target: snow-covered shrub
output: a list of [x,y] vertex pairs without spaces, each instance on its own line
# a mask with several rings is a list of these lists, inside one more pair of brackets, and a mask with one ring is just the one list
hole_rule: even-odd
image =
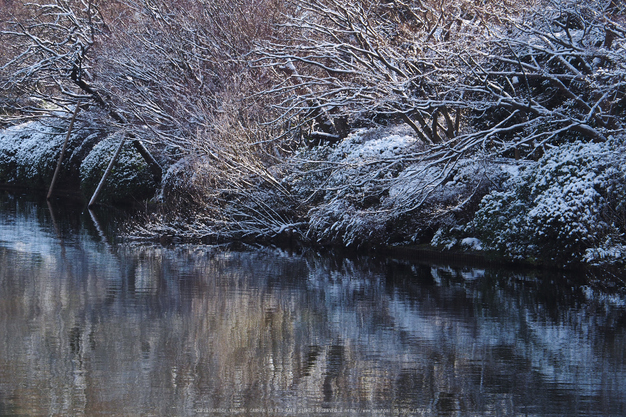
[[575,143],[563,145],[549,151],[535,164],[529,167],[519,176],[507,181],[501,190],[494,191],[484,197],[473,221],[468,228],[478,234],[486,249],[497,251],[513,259],[519,259],[568,263],[583,260],[591,261],[619,253],[625,229],[626,173],[624,166],[624,145],[620,140],[612,139],[603,143]]
[[60,148],[63,140],[61,131],[37,122],[30,122],[8,128],[1,133],[0,146],[0,182],[16,184],[22,184],[26,186],[37,187],[44,186],[45,181],[51,177],[54,170],[57,152]]
[[[130,142],[126,142],[123,147],[114,166],[107,179],[99,197],[99,201],[131,201],[149,198],[155,193],[156,185],[146,162]],[[81,189],[86,196],[91,196],[95,190],[115,152],[121,139],[119,135],[115,134],[107,137],[94,146],[80,166]]]
[[177,215],[184,214],[197,210],[199,206],[206,207],[205,200],[211,197],[211,191],[217,188],[214,182],[215,175],[212,171],[211,166],[211,162],[208,157],[189,156],[179,160],[168,168],[163,177],[158,196],[159,201],[166,207],[169,212],[176,212]]
[[309,220],[309,235],[317,241],[336,244],[360,246],[405,243],[422,241],[442,224],[453,226],[470,219],[482,196],[508,176],[504,164],[488,161],[479,155],[459,159],[455,161],[439,161],[423,158],[424,145],[405,127],[388,127],[354,132],[333,148],[323,147],[305,151],[298,155],[298,173],[291,178],[290,189],[310,203]]
[[[488,158],[481,153],[465,156],[453,161],[438,161],[434,163],[426,158],[409,166],[397,177],[389,191],[390,200],[397,209],[410,210],[414,207],[419,208],[419,213],[428,213],[433,220],[433,224],[446,223],[445,218],[452,216],[461,221],[470,219],[481,198],[490,190],[509,178],[511,170],[517,170],[517,165],[511,162]],[[454,221],[449,226],[453,226],[458,223]]]
[[[68,128],[68,121],[58,118],[49,118],[17,125],[0,131],[0,182],[32,188],[45,188],[49,187]],[[59,182],[78,189],[79,184],[87,197],[93,193],[116,149],[120,137],[110,136],[97,143],[104,133],[98,128],[82,122],[77,122],[74,126],[60,171]],[[102,200],[124,200],[148,198],[154,193],[155,185],[152,176],[144,160],[131,144],[127,143],[118,160],[101,195]]]
[[312,238],[320,242],[359,246],[369,243],[381,243],[388,237],[393,219],[393,213],[381,211],[381,205],[388,196],[389,184],[404,168],[403,156],[420,147],[420,142],[403,128],[381,129],[355,131],[334,147],[321,147],[297,156],[302,174],[297,176],[291,187],[301,193],[306,190],[310,195],[310,202],[314,205],[309,212],[309,233]]
[[[0,183],[5,183],[33,188],[47,188],[50,184],[64,140],[67,134],[67,121],[52,118],[39,121],[34,121],[10,127],[0,132]],[[100,133],[88,127],[76,124],[70,137],[59,176],[59,181],[69,183],[73,186],[78,187],[78,169],[82,156],[89,150]]]

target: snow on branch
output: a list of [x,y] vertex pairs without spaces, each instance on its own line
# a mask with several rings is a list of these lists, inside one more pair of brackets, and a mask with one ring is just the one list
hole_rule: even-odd
[[258,45],[252,64],[282,73],[285,81],[263,92],[275,99],[278,121],[297,120],[296,127],[308,126],[310,135],[319,132],[339,134],[333,123],[341,119],[352,125],[394,120],[406,122],[421,140],[435,149],[442,147],[458,152],[501,143],[506,150],[521,145],[531,145],[530,154],[537,148],[568,137],[602,142],[611,134],[623,131],[624,87],[626,70],[625,27],[601,2],[537,1],[530,9],[517,2],[488,2],[483,6],[461,0],[450,0],[441,2],[405,1],[394,7],[366,1],[317,0],[312,2],[295,1],[297,7],[284,26],[287,37]]

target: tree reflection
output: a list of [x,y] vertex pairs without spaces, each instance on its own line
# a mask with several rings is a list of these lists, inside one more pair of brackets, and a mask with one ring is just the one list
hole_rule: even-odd
[[36,206],[22,205],[0,219],[0,412],[22,414],[87,414],[121,412],[133,414],[192,415],[209,410],[277,410],[307,410],[323,414],[335,410],[406,410],[441,416],[460,413],[501,414],[591,413],[620,414],[626,410],[625,311],[623,300],[568,284],[566,278],[436,266],[389,260],[381,262],[366,257],[336,258],[313,254],[295,255],[267,249],[242,252],[199,246],[161,247],[103,244],[97,235],[76,230],[69,239],[62,218],[55,219],[64,239],[52,227],[50,219]]

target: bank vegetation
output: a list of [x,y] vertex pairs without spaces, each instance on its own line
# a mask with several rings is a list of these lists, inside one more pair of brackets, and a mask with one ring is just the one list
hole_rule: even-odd
[[70,114],[80,101],[82,124],[97,125],[112,148],[124,136],[140,155],[150,154],[163,172],[156,172],[158,209],[134,229],[134,237],[171,240],[194,239],[210,242],[233,239],[276,240],[355,246],[422,244],[487,251],[511,258],[566,264],[580,262],[620,262],[625,245],[626,212],[623,205],[626,182],[622,163],[626,101],[626,7],[615,0],[513,0],[291,1],[267,0],[184,0],[171,3],[163,0],[67,0],[23,2],[2,0],[0,36],[5,47],[0,54],[0,124],[9,129],[28,120]]

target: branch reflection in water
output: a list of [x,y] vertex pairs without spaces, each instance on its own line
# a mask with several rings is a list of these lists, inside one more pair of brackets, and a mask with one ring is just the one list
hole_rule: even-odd
[[425,415],[470,414],[623,414],[626,410],[626,308],[623,297],[577,286],[563,277],[437,266],[386,259],[329,257],[311,253],[296,255],[269,248],[238,252],[204,245],[167,247],[116,243],[100,222],[96,230],[90,213],[40,203],[0,193],[0,414],[38,415],[127,414],[135,415],[262,414],[421,414]]

